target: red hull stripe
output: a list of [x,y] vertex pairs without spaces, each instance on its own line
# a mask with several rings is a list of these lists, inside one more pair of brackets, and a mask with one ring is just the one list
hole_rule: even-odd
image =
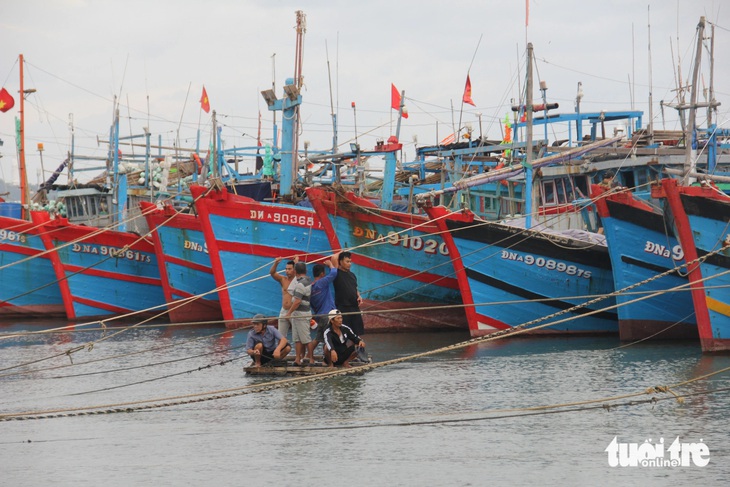
[[66,272],[71,273],[79,273],[88,276],[100,277],[112,280],[131,282],[155,286],[161,286],[161,280],[158,278],[149,278],[105,271],[101,271],[93,269],[85,269],[81,267],[73,265],[64,265],[63,267]]
[[0,251],[4,251],[6,252],[13,253],[21,255],[34,256],[40,254],[42,251],[35,249],[30,248],[16,245],[8,244],[0,244]]
[[[216,244],[219,252],[228,252],[273,258],[279,257],[283,254],[297,254],[301,256],[301,251],[297,251],[289,249],[271,247],[259,245],[245,244],[227,241],[217,241]],[[314,260],[326,258],[319,254],[305,254],[303,259],[306,263]]]
[[105,310],[115,314],[121,314],[131,312],[132,310],[128,308],[122,308],[115,306],[110,305],[110,304],[82,298],[74,297],[73,300],[75,302],[83,305]]
[[458,289],[458,283],[455,277],[446,277],[430,273],[415,273],[413,270],[361,255],[356,256],[358,266],[361,265],[403,278],[406,278],[429,284],[436,284],[442,287],[453,289]]
[[204,272],[209,274],[213,274],[212,268],[210,267],[195,263],[190,261],[167,255],[164,255],[164,262],[177,265],[187,268],[200,272]]

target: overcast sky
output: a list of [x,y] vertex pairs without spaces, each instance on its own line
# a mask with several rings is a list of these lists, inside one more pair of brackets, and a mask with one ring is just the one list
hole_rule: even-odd
[[[715,24],[716,98],[721,102],[719,120],[728,129],[730,65],[730,5],[718,0],[599,0],[531,0],[527,29],[524,0],[462,0],[456,3],[430,0],[301,1],[211,0],[206,2],[187,0],[22,0],[4,0],[0,20],[0,82],[16,99],[15,109],[0,115],[0,155],[0,179],[18,179],[13,121],[18,112],[19,54],[26,56],[25,87],[38,90],[26,98],[26,143],[30,182],[36,184],[41,164],[36,144],[44,143],[43,166],[48,173],[60,163],[70,149],[70,121],[72,115],[77,155],[102,155],[106,149],[96,143],[108,137],[114,95],[121,97],[121,135],[140,134],[145,125],[168,146],[179,132],[182,146],[194,147],[197,130],[201,129],[204,148],[210,139],[211,116],[201,112],[199,101],[204,84],[222,128],[225,147],[254,145],[259,111],[263,114],[263,138],[271,140],[271,116],[259,92],[271,87],[274,72],[279,96],[285,78],[294,76],[295,10],[306,13],[303,64],[305,82],[301,140],[318,150],[332,147],[328,61],[339,124],[339,141],[346,144],[355,137],[355,119],[360,145],[368,148],[395,132],[395,112],[390,110],[390,83],[405,91],[409,116],[400,131],[407,159],[415,155],[414,144],[428,145],[451,133],[460,116],[478,130],[480,113],[484,135],[501,139],[499,123],[524,84],[524,56],[526,41],[534,43],[537,79],[547,81],[547,101],[561,103],[560,111],[573,111],[578,81],[583,83],[582,111],[627,110],[632,108],[648,112],[649,80],[648,42],[650,21],[654,118],[657,128],[678,129],[676,112],[659,108],[660,100],[671,101],[674,97],[676,60],[680,57],[683,79],[689,79],[695,47],[696,26],[701,15]],[[468,70],[476,107],[462,106],[461,99]],[[356,118],[350,103],[357,102]]]

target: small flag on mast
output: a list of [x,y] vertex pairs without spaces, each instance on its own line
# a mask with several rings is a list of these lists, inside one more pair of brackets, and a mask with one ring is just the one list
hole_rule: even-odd
[[473,106],[476,106],[474,102],[471,97],[472,88],[471,87],[470,77],[471,76],[467,75],[465,88],[462,100],[464,104],[465,103],[469,104]]
[[207,113],[209,113],[210,109],[210,105],[208,96],[205,88],[203,85],[202,93],[200,101],[201,105],[201,109]]
[[[391,107],[395,110],[400,111],[401,99],[401,94],[393,84],[391,84]],[[408,113],[404,106],[402,113],[403,118],[408,118]]]
[[6,89],[2,88],[0,91],[0,112],[6,112],[13,108],[14,104],[14,99]]

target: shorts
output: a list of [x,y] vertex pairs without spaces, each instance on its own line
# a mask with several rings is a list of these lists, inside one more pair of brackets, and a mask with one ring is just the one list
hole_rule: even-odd
[[279,314],[278,323],[277,327],[282,336],[286,337],[288,335],[291,324],[291,318],[283,318],[288,312],[288,310],[282,307]]
[[338,351],[336,351],[338,356],[338,360],[333,364],[336,366],[340,366],[348,359],[352,356],[355,351],[355,347],[356,346],[352,345],[348,347],[341,353]]
[[274,350],[266,350],[264,349],[260,357],[260,362],[262,365],[274,360],[273,356],[274,352]]
[[310,327],[311,313],[308,311],[299,311],[295,310],[289,320],[292,325],[292,341],[295,343],[307,344],[312,341],[310,331]]

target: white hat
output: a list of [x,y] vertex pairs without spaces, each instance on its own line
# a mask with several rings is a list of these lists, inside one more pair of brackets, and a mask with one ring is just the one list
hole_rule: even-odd
[[328,313],[329,319],[328,321],[330,321],[337,316],[341,316],[341,312],[335,308]]

